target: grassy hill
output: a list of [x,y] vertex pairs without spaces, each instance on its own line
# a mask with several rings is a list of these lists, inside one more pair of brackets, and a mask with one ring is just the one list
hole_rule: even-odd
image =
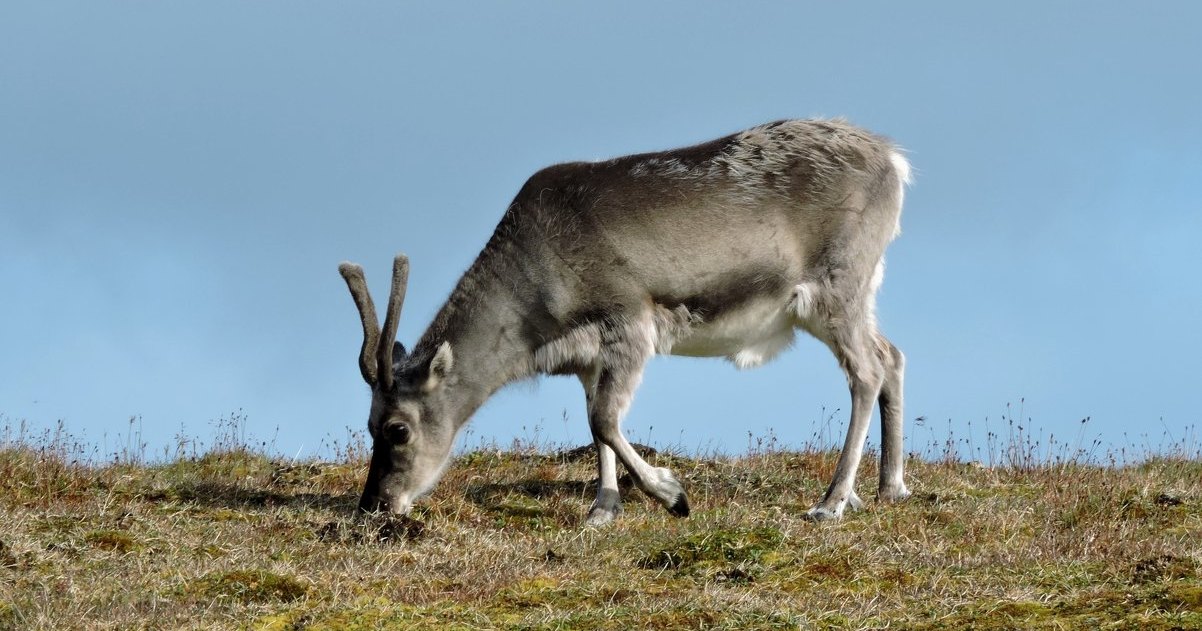
[[[835,524],[813,524],[801,519],[832,474],[836,453],[816,449],[794,452],[761,447],[739,458],[693,458],[659,453],[650,459],[674,468],[688,481],[694,513],[686,520],[672,518],[637,491],[628,491],[621,520],[605,530],[579,526],[593,494],[594,464],[591,457],[545,449],[480,450],[460,456],[434,494],[409,519],[362,519],[352,516],[366,467],[362,449],[341,450],[335,462],[282,462],[232,442],[159,465],[128,458],[102,465],[80,463],[62,436],[33,440],[11,437],[0,446],[0,629],[139,628],[370,629],[894,628],[939,629],[1202,628],[1202,464],[1195,454],[1153,457],[1130,466],[1095,466],[1058,458],[1010,457],[1002,466],[912,459],[907,479],[916,496],[901,506],[870,507]],[[869,457],[861,474],[860,495],[870,498],[876,468]]]

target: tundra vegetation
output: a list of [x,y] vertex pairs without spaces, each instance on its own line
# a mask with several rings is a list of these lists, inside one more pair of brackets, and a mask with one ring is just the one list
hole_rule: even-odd
[[[603,529],[580,526],[596,489],[593,449],[573,450],[534,438],[501,447],[486,442],[458,452],[444,482],[406,518],[355,514],[370,451],[360,435],[327,444],[327,459],[296,461],[274,455],[271,445],[247,440],[238,415],[220,421],[218,436],[208,447],[182,439],[175,453],[149,455],[136,438],[109,455],[58,430],[38,434],[1,418],[0,443],[0,629],[129,628],[369,629],[893,628],[924,629],[1202,628],[1202,463],[1196,438],[1169,440],[1135,450],[1064,444],[1008,427],[976,447],[957,437],[935,438],[908,456],[906,481],[915,494],[906,502],[848,513],[841,522],[815,523],[804,518],[832,475],[839,453],[825,440],[784,448],[769,436],[727,455],[666,449],[644,454],[650,462],[676,470],[691,492],[694,512],[689,520],[674,519],[643,493],[624,493],[624,518]],[[865,459],[871,482],[876,459]]]

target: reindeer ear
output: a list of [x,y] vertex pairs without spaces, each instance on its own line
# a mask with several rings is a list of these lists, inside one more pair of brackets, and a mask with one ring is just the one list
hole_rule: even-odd
[[439,347],[430,363],[428,368],[426,381],[423,385],[422,389],[428,392],[433,390],[438,387],[442,383],[453,368],[453,353],[450,344],[444,341]]
[[394,368],[402,362],[408,354],[403,344],[398,341],[394,341],[392,352],[392,361]]

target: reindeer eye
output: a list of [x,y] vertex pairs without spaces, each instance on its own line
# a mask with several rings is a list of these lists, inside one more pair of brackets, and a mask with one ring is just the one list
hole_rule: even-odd
[[385,423],[382,429],[383,437],[390,443],[394,445],[400,445],[407,444],[410,439],[411,431],[409,425],[402,421],[392,420]]

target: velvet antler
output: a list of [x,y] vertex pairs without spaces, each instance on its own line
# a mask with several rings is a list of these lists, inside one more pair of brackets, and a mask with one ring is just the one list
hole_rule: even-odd
[[383,331],[380,330],[374,304],[368,290],[362,266],[347,262],[340,264],[339,271],[347,285],[360,314],[364,336],[359,361],[361,373],[365,381],[372,387],[391,388],[393,383],[392,364],[392,346],[395,340],[400,313],[406,292],[408,272],[408,258],[403,254],[398,254],[394,260],[391,290],[386,312]]
[[388,389],[392,387],[393,381],[393,363],[392,348],[396,338],[399,317],[406,293],[409,267],[407,256],[399,253],[394,260],[391,289],[382,332],[378,342],[377,360],[379,380],[382,388]]
[[359,312],[363,329],[363,340],[359,361],[361,373],[366,383],[374,388],[378,384],[376,356],[380,337],[379,324],[372,299],[368,291],[362,267],[353,263],[345,262],[339,265],[339,271],[346,283]]

